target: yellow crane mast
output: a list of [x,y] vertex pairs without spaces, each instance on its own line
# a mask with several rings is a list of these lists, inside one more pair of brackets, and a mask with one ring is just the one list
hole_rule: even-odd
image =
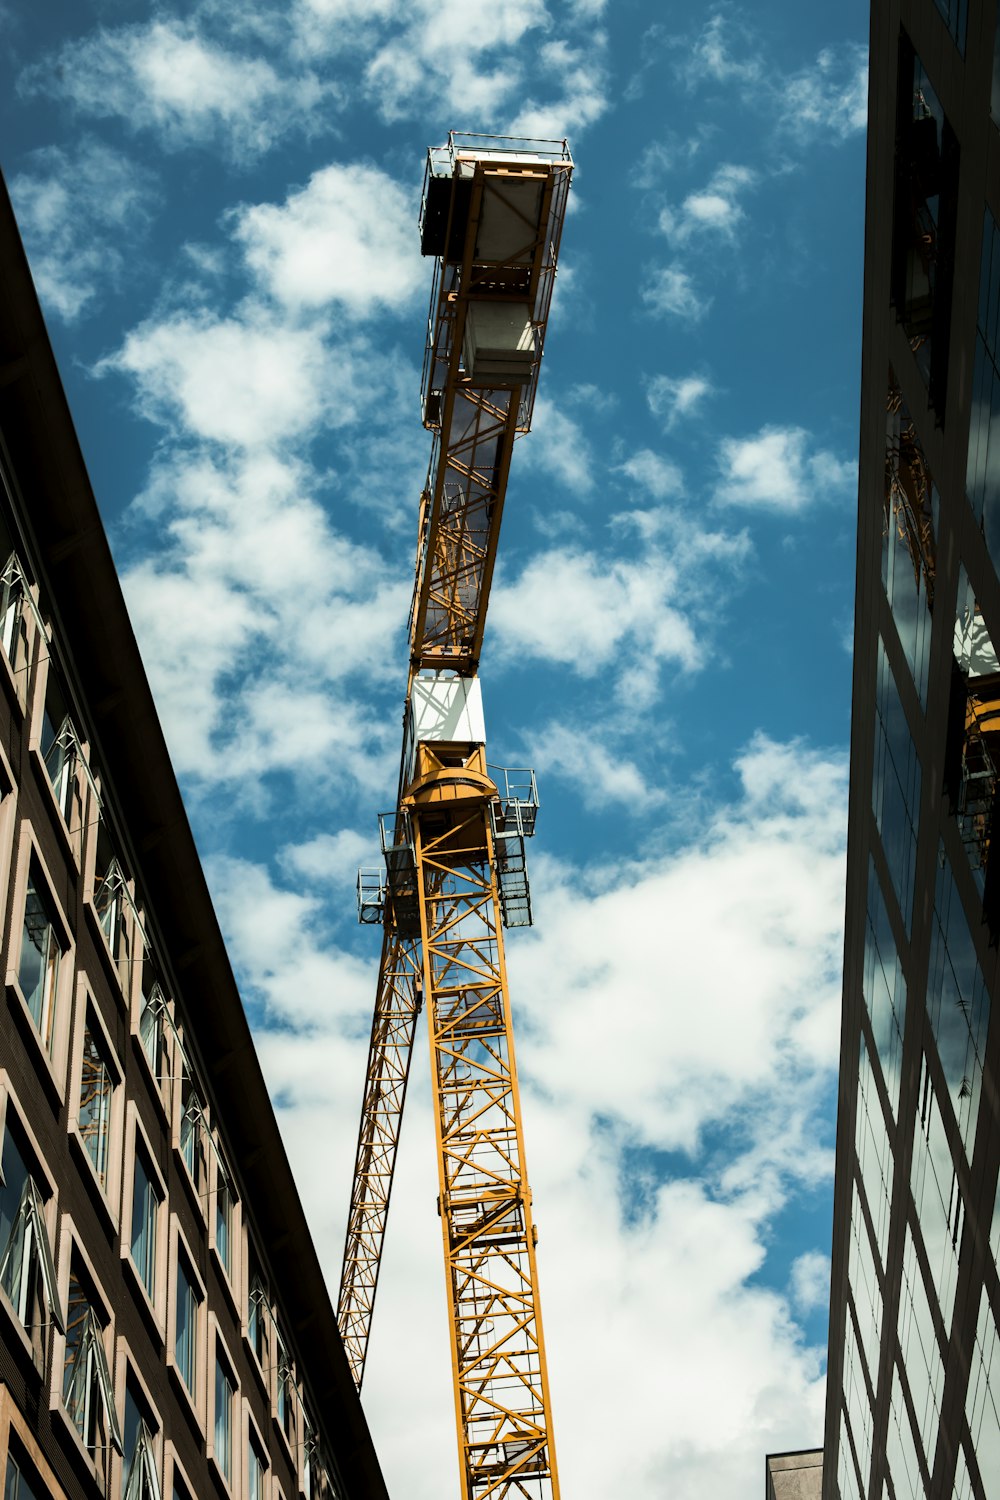
[[340,1290],[338,1319],[356,1382],[361,1386],[417,1016],[426,1003],[463,1500],[559,1500],[537,1279],[536,1239],[525,1160],[502,929],[532,920],[523,841],[533,833],[538,802],[533,772],[488,767],[478,667],[513,442],[530,427],[573,162],[566,143],[452,134],[446,146],[429,151],[421,212],[421,248],[435,263],[422,386],[423,423],[434,433],[427,482],[420,503],[402,759],[396,808],[380,818],[385,869],[358,874],[359,920],[385,928]]

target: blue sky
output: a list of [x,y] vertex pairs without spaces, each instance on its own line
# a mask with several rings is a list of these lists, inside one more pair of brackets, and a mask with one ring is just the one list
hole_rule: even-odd
[[[567,1495],[757,1497],[765,1451],[820,1441],[839,1007],[861,307],[867,7],[860,3],[655,6],[635,0],[409,0],[48,1],[43,7],[2,4],[4,165],[91,474],[315,1235],[336,1286],[377,962],[376,937],[355,925],[353,875],[376,851],[375,814],[394,797],[417,504],[430,450],[417,405],[430,266],[419,258],[415,222],[425,150],[453,129],[569,136],[577,164],[533,433],[516,446],[481,672],[491,761],[536,766],[543,806],[531,855],[536,926],[508,943],[559,1458]],[[392,1493],[428,1500],[457,1489],[425,1042],[420,1038],[364,1399]]]

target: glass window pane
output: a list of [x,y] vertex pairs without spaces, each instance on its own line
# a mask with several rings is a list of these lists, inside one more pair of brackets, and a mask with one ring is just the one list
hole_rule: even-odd
[[29,875],[25,907],[18,977],[19,986],[45,1046],[50,1052],[54,1038],[55,1003],[59,961],[61,954],[47,899],[33,868]]
[[131,1256],[151,1300],[155,1293],[156,1236],[159,1201],[150,1170],[144,1160],[140,1150],[135,1155],[131,1234]]
[[907,934],[910,929],[921,778],[920,765],[881,637],[878,643],[876,690],[876,714],[872,801],[874,814]]

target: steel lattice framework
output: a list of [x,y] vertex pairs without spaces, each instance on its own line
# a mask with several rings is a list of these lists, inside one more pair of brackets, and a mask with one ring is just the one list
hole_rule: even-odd
[[427,1008],[463,1500],[559,1500],[535,1260],[536,1234],[526,1173],[502,928],[531,922],[523,839],[534,831],[537,796],[531,771],[499,772],[501,791],[487,770],[477,673],[514,439],[530,427],[572,166],[567,144],[451,135],[448,146],[429,153],[421,223],[422,250],[436,258],[422,385],[423,419],[434,434],[428,477],[420,503],[402,763],[396,811],[381,818],[386,871],[359,874],[359,920],[385,926],[339,1300],[339,1323],[356,1382],[361,1387],[417,1016]]

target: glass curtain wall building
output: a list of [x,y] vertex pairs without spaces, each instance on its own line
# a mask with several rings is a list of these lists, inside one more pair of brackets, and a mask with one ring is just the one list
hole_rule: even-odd
[[1000,1322],[998,1166],[1000,859],[1000,85],[996,0],[873,0],[861,423],[860,497],[843,1021],[823,1494],[826,1500],[916,1500],[923,1496],[1000,1498]]

